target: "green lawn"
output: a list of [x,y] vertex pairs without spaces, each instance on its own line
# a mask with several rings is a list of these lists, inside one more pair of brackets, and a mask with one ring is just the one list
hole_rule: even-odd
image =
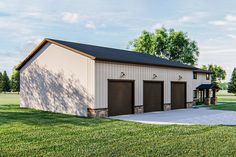
[[198,125],[190,126],[168,125],[156,125],[142,124],[130,122],[119,121],[107,119],[83,118],[72,116],[19,108],[18,99],[18,95],[6,95],[0,94],[0,156],[189,156],[193,157],[196,156],[236,156],[236,127],[230,126],[202,126]]
[[223,104],[219,105],[213,105],[212,104],[211,109],[226,110],[229,110],[236,111],[236,96],[233,94],[227,93],[227,91],[223,91],[223,90],[219,92],[218,92],[217,96],[218,98],[218,102]]

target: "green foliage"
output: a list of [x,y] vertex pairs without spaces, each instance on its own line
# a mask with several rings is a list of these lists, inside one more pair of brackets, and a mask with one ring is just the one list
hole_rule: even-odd
[[226,82],[221,82],[223,83],[219,83],[219,86],[221,90],[227,90],[228,88],[228,83]]
[[6,71],[4,71],[2,77],[2,92],[10,92],[11,87],[10,86],[10,81]]
[[234,68],[231,78],[231,79],[228,85],[228,91],[229,93],[233,93],[236,94],[236,68]]
[[211,64],[209,65],[203,65],[202,68],[204,70],[212,71],[214,73],[210,76],[212,77],[212,82],[217,82],[217,81],[221,82],[221,80],[224,80],[226,76],[226,71],[220,66]]
[[129,48],[132,47],[134,51],[144,53],[161,57],[166,58],[170,60],[188,64],[193,65],[197,63],[197,61],[199,54],[197,43],[189,38],[186,33],[182,32],[183,31],[178,32],[173,29],[171,29],[167,30],[167,29],[163,27],[164,28],[156,29],[154,33],[149,32],[147,31],[143,31],[141,35],[136,39],[133,41],[129,43]]
[[19,92],[20,90],[20,75],[19,71],[15,70],[14,70],[11,77],[11,90],[14,92]]
[[3,90],[2,85],[2,73],[0,71],[0,94]]

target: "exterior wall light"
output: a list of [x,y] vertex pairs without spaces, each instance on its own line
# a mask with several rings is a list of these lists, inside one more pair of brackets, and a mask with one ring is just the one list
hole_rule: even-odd
[[178,80],[181,80],[183,78],[180,74]]
[[125,73],[123,72],[121,72],[120,76],[121,78],[125,76]]
[[155,74],[153,74],[153,79],[157,78],[157,75]]

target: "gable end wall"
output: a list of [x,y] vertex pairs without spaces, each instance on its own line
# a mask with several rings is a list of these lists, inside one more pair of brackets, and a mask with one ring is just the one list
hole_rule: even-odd
[[20,73],[21,80],[20,87],[20,106],[22,107],[33,108],[41,110],[64,113],[82,116],[87,116],[87,107],[93,108],[94,104],[94,95],[95,64],[94,60],[92,60],[86,57],[76,53],[53,44],[48,43],[42,47],[36,55],[32,58],[21,68]]

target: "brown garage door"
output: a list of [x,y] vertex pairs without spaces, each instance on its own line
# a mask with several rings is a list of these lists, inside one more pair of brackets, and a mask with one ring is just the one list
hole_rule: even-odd
[[133,86],[133,81],[119,81],[109,80],[108,85],[108,115],[111,116],[128,114],[132,114],[133,112],[133,100],[134,94],[133,90],[134,84]]
[[186,108],[186,83],[182,82],[172,82],[171,85],[171,109],[177,109]]
[[150,82],[145,81],[144,83],[143,100],[144,108],[144,112],[148,112],[159,111],[164,110],[162,109],[163,105],[163,83],[161,82],[154,82],[148,81]]

